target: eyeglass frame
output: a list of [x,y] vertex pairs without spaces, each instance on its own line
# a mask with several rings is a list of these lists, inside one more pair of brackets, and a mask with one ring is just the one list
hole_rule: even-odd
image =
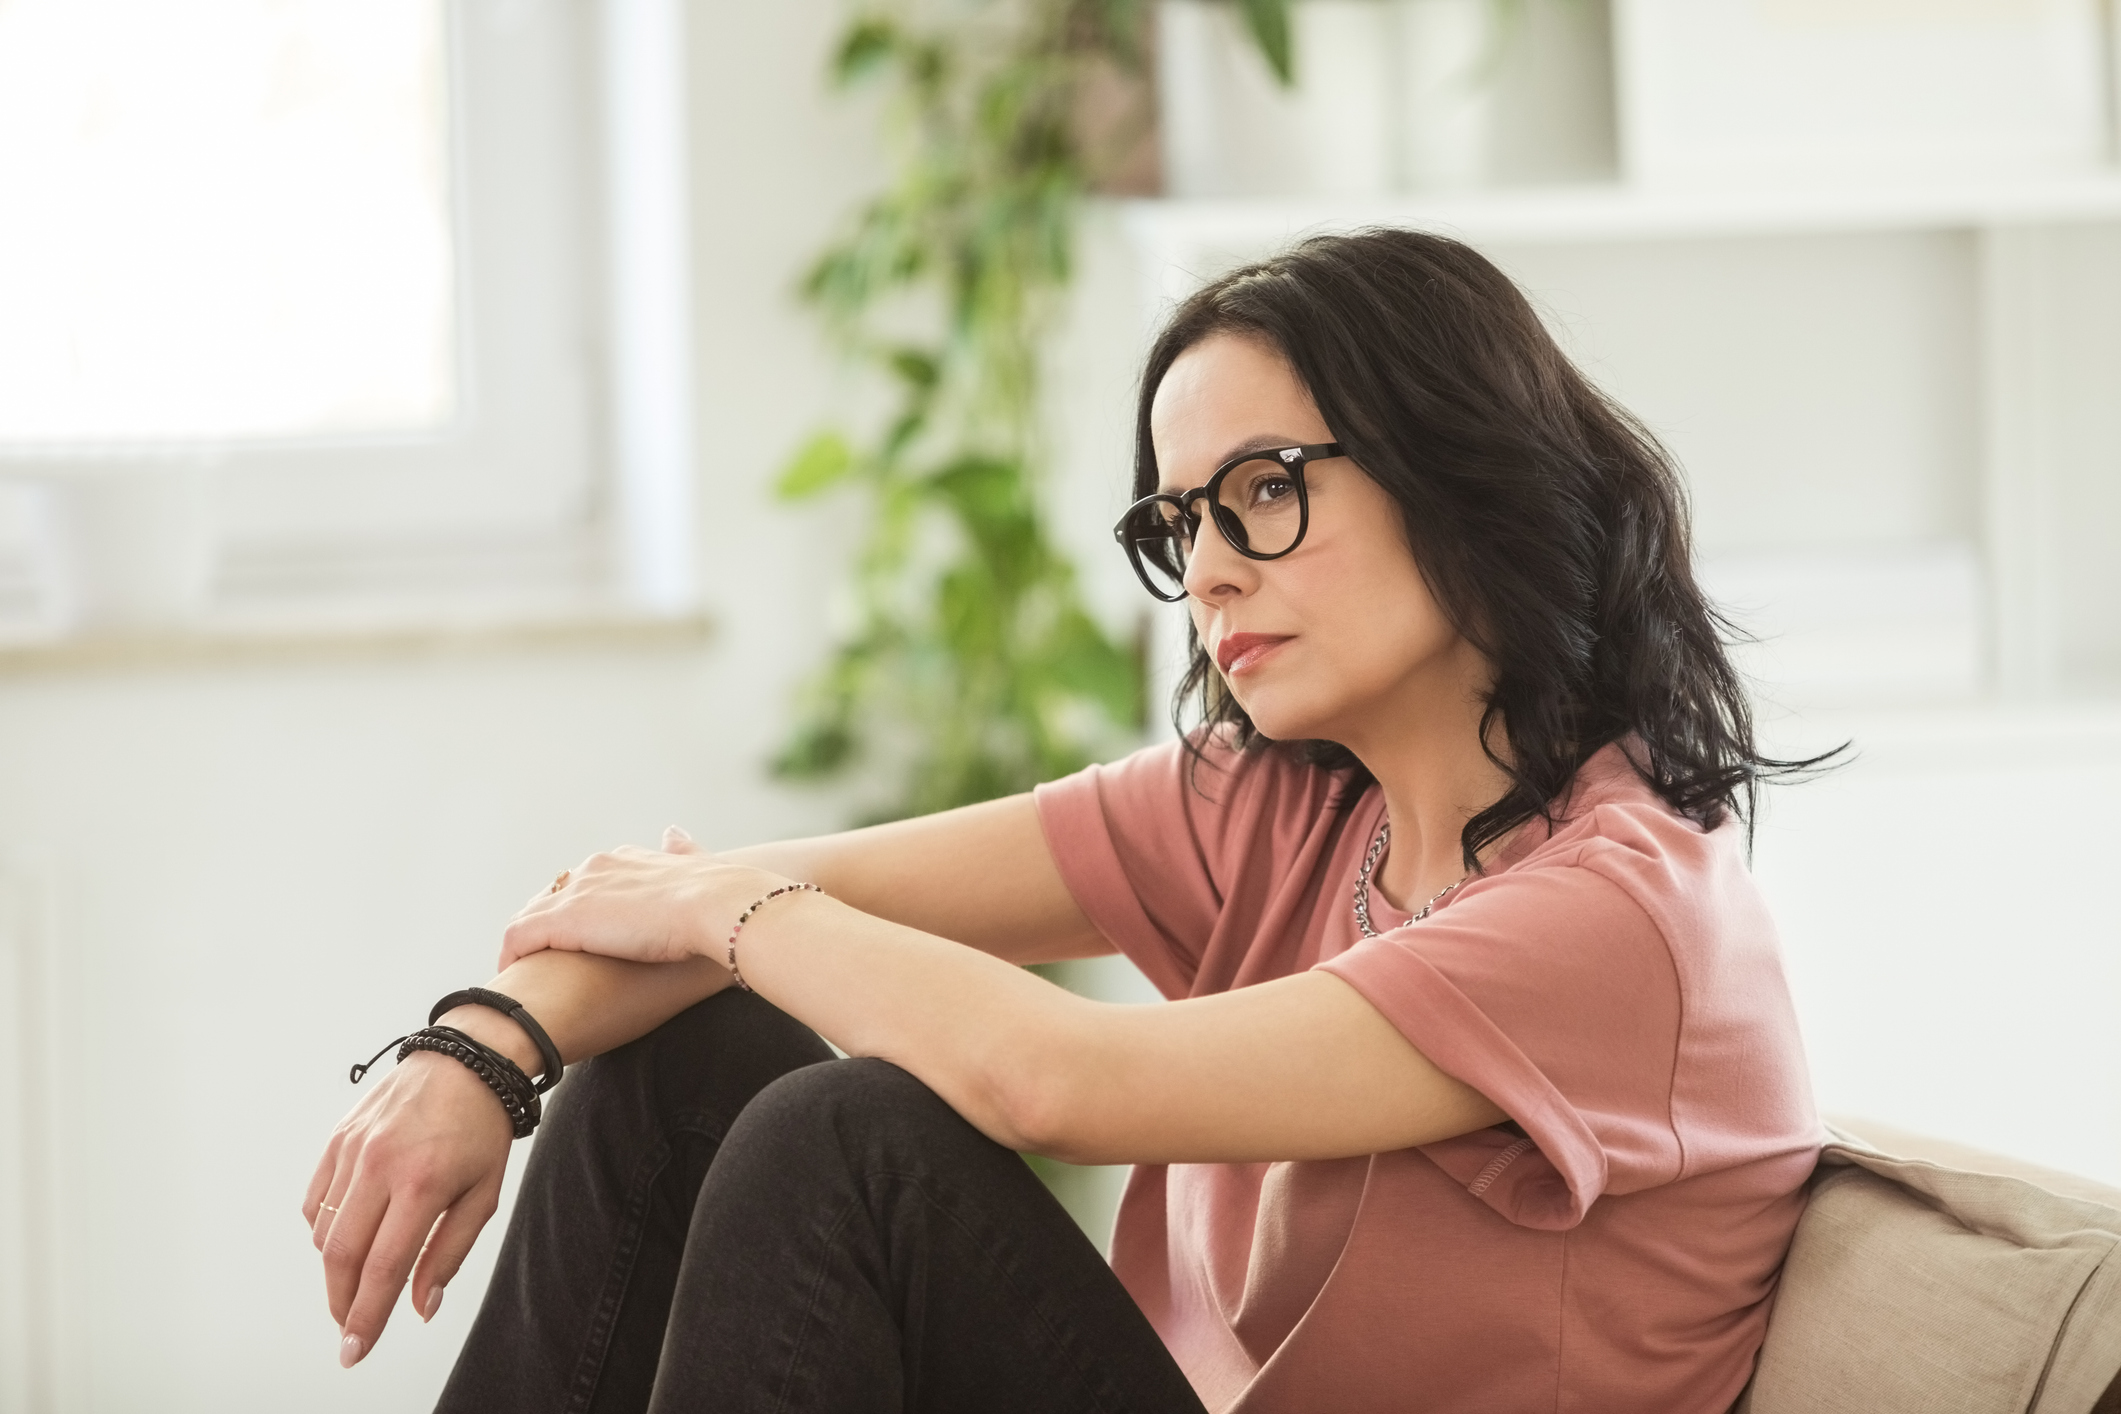
[[[1220,535],[1233,551],[1255,561],[1271,561],[1288,555],[1302,544],[1308,530],[1308,494],[1304,473],[1309,462],[1347,455],[1339,442],[1282,447],[1268,447],[1246,452],[1222,464],[1203,485],[1180,493],[1157,492],[1135,501],[1113,527],[1114,538],[1121,544],[1138,579],[1149,593],[1163,603],[1178,603],[1189,597],[1182,588],[1178,594],[1166,595],[1154,584],[1142,562],[1138,539],[1127,534],[1130,522],[1141,512],[1158,503],[1176,506],[1182,522],[1191,522],[1197,529],[1202,519],[1194,513],[1193,504],[1205,499]],[[1286,469],[1296,489],[1299,511],[1299,527],[1289,546],[1275,552],[1260,552],[1239,544],[1221,516],[1238,514],[1221,506],[1216,496],[1225,478],[1237,467],[1257,460],[1277,460]]]

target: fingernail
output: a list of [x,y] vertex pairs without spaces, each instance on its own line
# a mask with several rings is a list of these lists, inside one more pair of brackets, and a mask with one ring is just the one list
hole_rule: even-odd
[[444,1288],[438,1285],[431,1288],[422,1308],[422,1315],[423,1321],[431,1321],[442,1303]]
[[342,1339],[339,1358],[342,1368],[349,1368],[356,1364],[363,1357],[364,1349],[361,1339],[357,1335],[347,1334]]

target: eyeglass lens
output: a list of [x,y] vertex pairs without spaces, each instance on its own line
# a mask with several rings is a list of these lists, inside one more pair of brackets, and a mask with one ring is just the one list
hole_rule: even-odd
[[[1301,530],[1302,516],[1296,483],[1288,467],[1276,460],[1260,458],[1233,465],[1215,487],[1213,510],[1220,531],[1234,547],[1262,557],[1285,553],[1293,546]],[[1197,531],[1198,500],[1189,514],[1182,513],[1174,503],[1160,500],[1138,509],[1128,530],[1145,573],[1165,593],[1179,595]]]

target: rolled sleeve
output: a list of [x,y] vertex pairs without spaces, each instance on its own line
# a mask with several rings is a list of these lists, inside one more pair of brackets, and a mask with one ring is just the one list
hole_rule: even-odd
[[1527,1228],[1576,1226],[1599,1196],[1665,1183],[1678,1175],[1681,1155],[1671,1116],[1672,1073],[1676,1064],[1681,999],[1668,948],[1652,920],[1624,891],[1590,868],[1563,866],[1518,873],[1504,889],[1480,880],[1430,918],[1364,942],[1318,966],[1354,987],[1433,1064],[1487,1096],[1525,1131],[1529,1143],[1499,1131],[1483,1131],[1423,1148],[1427,1156],[1505,1218]]
[[1136,965],[1167,998],[1188,996],[1198,972],[1202,943],[1220,916],[1222,902],[1214,885],[1197,813],[1191,807],[1183,746],[1172,743],[1139,751],[1116,763],[1094,766],[1034,789],[1034,799],[1048,847],[1067,889],[1099,932]]

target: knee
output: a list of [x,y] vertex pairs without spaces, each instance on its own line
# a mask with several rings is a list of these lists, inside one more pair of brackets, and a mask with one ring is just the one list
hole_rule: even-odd
[[787,1073],[832,1058],[832,1051],[814,1032],[752,993],[729,989],[697,1003],[636,1040],[569,1069],[564,1088],[574,1092],[573,1103],[589,1102],[600,1095],[650,1096],[662,1108],[689,1108],[702,1088],[729,1093],[740,1103]]
[[847,1152],[874,1154],[902,1145],[927,1151],[937,1133],[970,1128],[931,1088],[900,1067],[876,1058],[856,1058],[815,1065],[783,1075],[760,1092],[738,1121],[751,1140],[805,1145],[823,1143]]
[[860,1124],[908,1119],[931,1109],[949,1109],[925,1084],[895,1064],[877,1058],[853,1058],[786,1073],[761,1093],[756,1103],[774,1123],[822,1122]]
[[752,1058],[773,1076],[834,1057],[831,1048],[813,1031],[752,992],[730,987],[686,1009],[624,1050],[643,1049],[651,1053],[659,1066],[691,1069],[701,1065],[729,1066]]

